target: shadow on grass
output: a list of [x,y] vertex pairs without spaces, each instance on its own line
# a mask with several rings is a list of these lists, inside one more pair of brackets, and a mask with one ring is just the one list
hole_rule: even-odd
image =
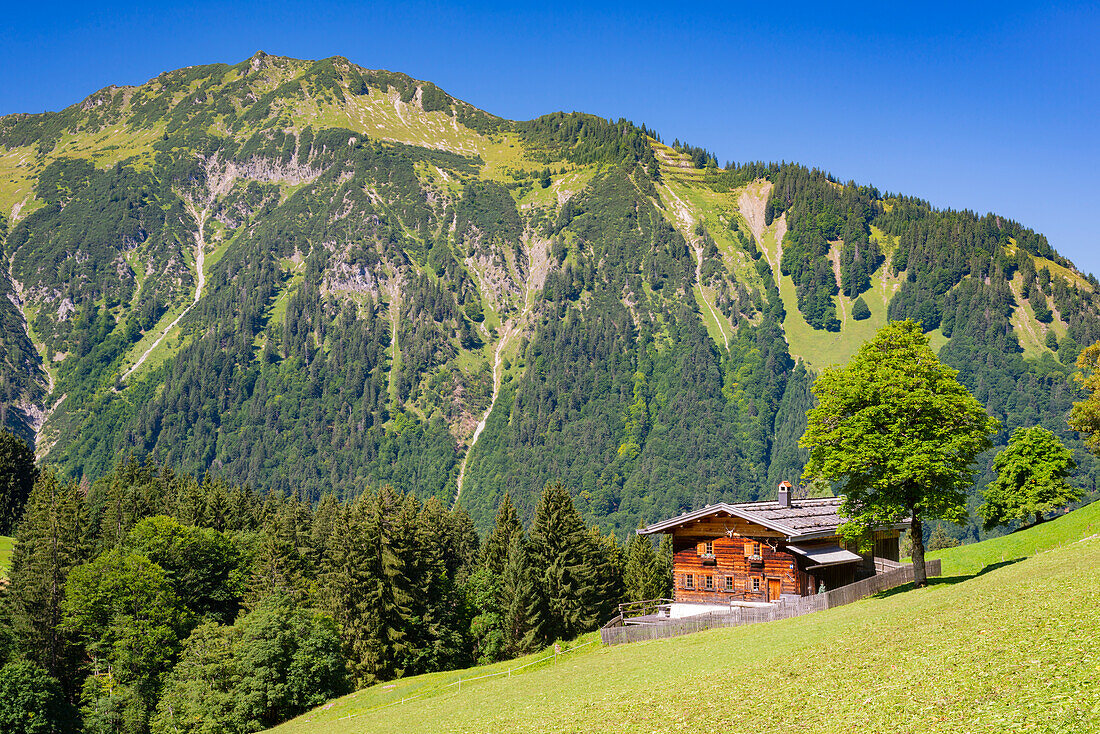
[[[952,585],[977,578],[990,572],[1022,561],[1026,558],[1023,556],[986,565],[981,570],[974,574],[933,577],[928,579],[928,586]],[[873,598],[885,599],[894,595],[912,590],[914,588],[912,583],[908,583],[876,594]]]

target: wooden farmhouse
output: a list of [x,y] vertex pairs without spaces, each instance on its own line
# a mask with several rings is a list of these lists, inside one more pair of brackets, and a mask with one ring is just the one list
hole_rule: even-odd
[[773,602],[789,596],[804,596],[843,586],[875,574],[877,569],[896,566],[899,556],[899,531],[907,525],[901,524],[875,529],[870,550],[862,553],[857,546],[847,545],[837,529],[845,520],[838,512],[842,498],[792,499],[791,484],[782,482],[776,500],[734,504],[720,503],[656,523],[637,532],[642,535],[665,533],[673,536],[675,602],[726,604],[737,602]]

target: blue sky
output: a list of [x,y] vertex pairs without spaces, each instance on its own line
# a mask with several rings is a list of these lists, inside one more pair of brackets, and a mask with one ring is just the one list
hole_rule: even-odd
[[669,141],[676,137],[714,151],[720,160],[791,160],[826,169],[841,178],[926,198],[938,206],[998,212],[1048,235],[1054,247],[1088,272],[1100,273],[1100,37],[1100,9],[1093,4],[842,3],[603,4],[437,3],[263,2],[214,3],[200,1],[174,6],[131,2],[41,3],[6,9],[0,32],[0,114],[60,109],[109,84],[138,84],[165,70],[206,62],[236,62],[259,50],[306,59],[342,55],[366,67],[405,71],[496,114],[521,120],[559,109],[580,110],[647,124]]

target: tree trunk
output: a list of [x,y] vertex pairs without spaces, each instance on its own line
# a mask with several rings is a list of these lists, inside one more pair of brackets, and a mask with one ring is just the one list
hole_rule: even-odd
[[914,573],[914,588],[924,588],[927,584],[927,578],[925,564],[925,553],[922,523],[915,510],[912,510],[910,529],[910,535],[912,543],[912,562]]
[[1035,525],[1039,524],[1043,521],[1043,517],[1041,512],[1037,511],[1036,510],[1035,517]]

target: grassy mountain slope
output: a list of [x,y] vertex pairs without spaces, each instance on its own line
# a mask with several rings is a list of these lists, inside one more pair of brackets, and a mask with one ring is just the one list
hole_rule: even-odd
[[[815,732],[852,731],[992,732],[1011,731],[1088,732],[1100,725],[1100,655],[1092,641],[1100,627],[1100,573],[1100,503],[1016,534],[942,552],[944,575],[925,590],[888,592],[856,604],[792,620],[609,648],[590,646],[519,675],[474,681],[429,695],[447,683],[496,671],[486,668],[401,680],[392,686],[364,689],[273,730],[316,734],[383,731],[710,731],[760,720],[781,728]],[[400,705],[378,708],[417,694],[422,697]]]
[[[886,318],[921,318],[942,356],[1007,428],[1043,422],[1080,448],[1063,419],[1076,390],[1066,379],[1078,349],[1100,337],[1100,294],[1040,235],[994,215],[934,210],[923,201],[891,195],[791,164],[737,164],[719,170],[700,149],[664,144],[642,126],[559,112],[524,122],[500,119],[404,74],[364,69],[340,57],[307,62],[260,53],[235,65],[216,64],[169,71],[137,87],[108,87],[61,112],[0,118],[0,230],[6,267],[0,277],[0,423],[34,442],[38,455],[68,474],[99,476],[123,455],[153,453],[197,476],[212,471],[239,482],[315,498],[325,490],[351,495],[386,481],[419,495],[461,500],[484,529],[506,490],[526,518],[546,481],[564,480],[585,516],[617,530],[713,501],[756,498],[779,479],[797,476],[804,460],[797,446],[812,372],[847,359]],[[1095,490],[1096,464],[1082,451],[1079,481]],[[867,303],[870,318],[854,319],[856,300]]]
[[6,577],[9,569],[10,559],[14,542],[13,538],[0,536],[0,577]]

